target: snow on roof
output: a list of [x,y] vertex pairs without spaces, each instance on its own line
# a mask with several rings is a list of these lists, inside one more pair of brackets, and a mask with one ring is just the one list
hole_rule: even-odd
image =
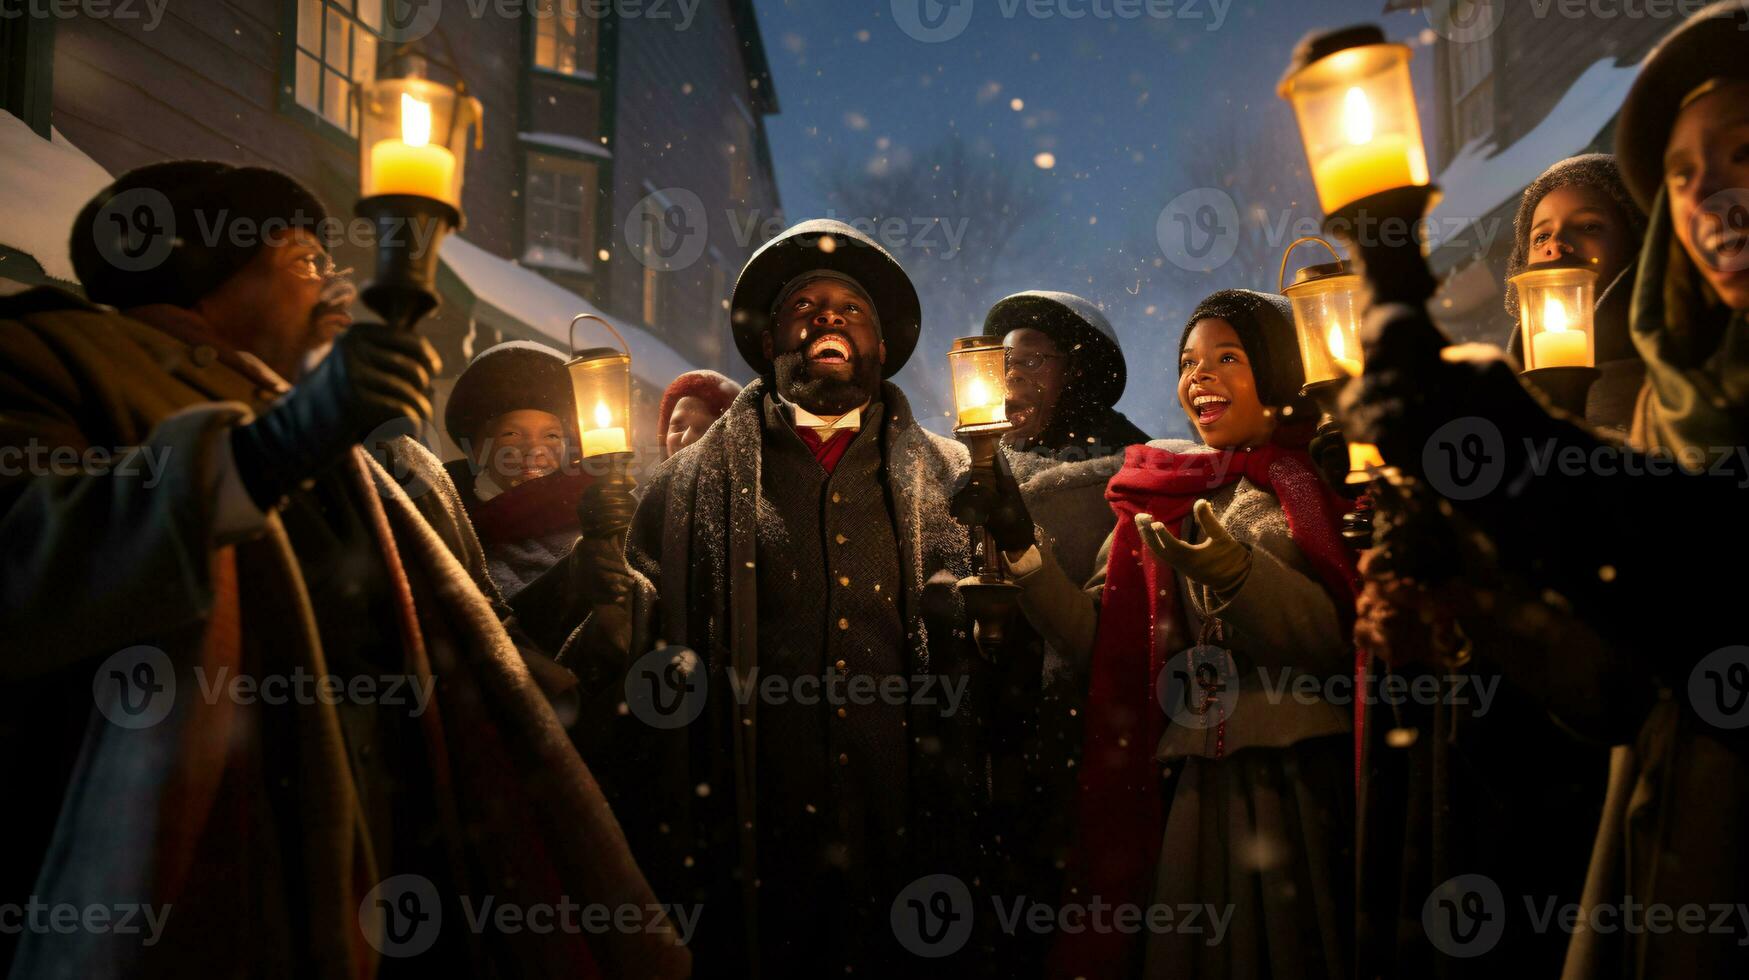
[[1429,228],[1430,247],[1434,247],[1518,195],[1551,165],[1586,148],[1618,113],[1640,65],[1616,66],[1613,58],[1604,58],[1591,65],[1568,89],[1557,104],[1533,130],[1500,152],[1486,136],[1466,144],[1436,180],[1443,192],[1443,200],[1432,213]]
[[73,224],[84,205],[112,181],[111,175],[63,137],[59,131],[51,129],[52,141],[41,138],[23,120],[9,112],[0,111],[0,214],[6,217],[0,228],[0,242],[31,255],[48,276],[76,282],[68,247]]
[[597,141],[584,140],[574,136],[543,132],[522,132],[517,135],[522,141],[606,159],[613,159],[613,154],[606,146]]
[[[594,305],[539,274],[490,253],[454,234],[443,241],[440,253],[443,262],[474,293],[477,303],[533,330],[560,350],[569,351],[568,325],[577,314],[588,313],[606,318],[622,335],[631,351],[633,375],[661,391],[676,377],[696,367],[644,328],[609,315]],[[611,338],[592,338],[585,323],[578,330],[585,346],[610,346]]]

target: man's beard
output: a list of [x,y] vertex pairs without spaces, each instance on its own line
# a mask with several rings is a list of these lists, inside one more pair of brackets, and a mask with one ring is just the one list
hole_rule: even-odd
[[826,416],[842,415],[869,402],[878,391],[881,379],[879,362],[858,352],[851,353],[852,378],[816,377],[803,349],[777,355],[774,361],[777,390],[785,399],[817,415]]

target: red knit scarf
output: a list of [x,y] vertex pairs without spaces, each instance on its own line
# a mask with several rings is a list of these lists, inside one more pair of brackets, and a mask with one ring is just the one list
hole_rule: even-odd
[[[1108,485],[1107,496],[1117,516],[1092,663],[1074,850],[1069,870],[1070,902],[1145,905],[1164,828],[1159,769],[1154,756],[1168,719],[1156,695],[1158,677],[1170,655],[1167,645],[1186,637],[1172,568],[1154,560],[1145,560],[1134,515],[1147,512],[1182,539],[1182,525],[1196,502],[1242,477],[1279,498],[1292,540],[1313,566],[1340,609],[1352,609],[1356,591],[1353,558],[1338,533],[1343,503],[1321,480],[1306,452],[1274,444],[1237,451],[1180,453],[1138,445],[1127,448],[1124,466]],[[1132,936],[1117,931],[1064,933],[1051,953],[1052,976],[1117,977],[1131,973]],[[1355,698],[1358,746],[1361,698]]]
[[518,485],[475,506],[470,517],[483,544],[490,545],[502,541],[522,541],[567,529],[580,529],[577,509],[583,493],[593,480],[588,474],[556,472]]

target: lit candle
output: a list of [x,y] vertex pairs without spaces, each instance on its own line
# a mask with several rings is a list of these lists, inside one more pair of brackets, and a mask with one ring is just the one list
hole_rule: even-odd
[[371,149],[370,163],[363,190],[366,197],[385,194],[407,194],[432,198],[456,204],[452,190],[456,165],[455,155],[447,147],[430,145],[432,118],[431,105],[403,92],[401,96],[402,138],[378,141]]
[[1543,314],[1543,329],[1532,338],[1532,362],[1537,369],[1556,367],[1590,367],[1590,358],[1587,348],[1587,336],[1585,331],[1571,327],[1572,317],[1569,311],[1557,298],[1551,296],[1545,299]]
[[1314,166],[1314,179],[1324,210],[1329,213],[1363,197],[1416,183],[1410,164],[1410,146],[1407,138],[1400,134],[1377,135],[1371,105],[1362,88],[1352,87],[1345,97],[1343,112],[1343,130],[1349,145],[1333,150]]
[[1367,483],[1371,478],[1369,470],[1383,468],[1385,463],[1377,447],[1373,444],[1354,442],[1349,442],[1350,472],[1344,482],[1351,483]]
[[581,452],[585,458],[608,454],[628,452],[629,448],[625,427],[612,426],[612,414],[605,402],[598,402],[594,411],[597,427],[581,431]]
[[1333,326],[1328,333],[1327,344],[1334,364],[1340,371],[1349,376],[1359,376],[1363,370],[1362,362],[1358,359],[1346,357],[1346,344],[1345,339],[1339,326]]
[[965,397],[966,404],[959,410],[959,425],[966,426],[989,424],[1006,420],[1004,401],[992,398],[988,388],[983,379],[975,378],[968,382]]

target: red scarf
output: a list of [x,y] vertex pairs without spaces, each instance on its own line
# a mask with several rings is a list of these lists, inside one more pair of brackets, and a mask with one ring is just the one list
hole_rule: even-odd
[[832,473],[856,435],[858,431],[846,430],[833,430],[832,435],[824,440],[812,428],[797,426],[795,430],[803,443],[828,474]]
[[501,541],[522,541],[567,529],[581,530],[577,510],[584,490],[591,484],[592,478],[586,473],[567,474],[561,471],[523,483],[476,505],[470,515],[481,542],[488,546]]
[[[1156,560],[1145,560],[1134,515],[1147,512],[1178,536],[1196,501],[1243,477],[1279,498],[1292,540],[1312,565],[1340,608],[1352,609],[1356,591],[1353,557],[1338,533],[1344,501],[1326,487],[1304,450],[1271,444],[1247,450],[1180,453],[1138,445],[1127,448],[1124,466],[1106,488],[1117,522],[1105,580],[1087,704],[1074,851],[1069,871],[1069,902],[1145,905],[1164,827],[1156,750],[1169,720],[1156,696],[1156,682],[1170,654],[1168,645],[1188,646],[1172,568]],[[1132,937],[1121,932],[1063,934],[1051,952],[1051,976],[1119,977],[1132,973]],[[1361,699],[1356,698],[1356,745],[1360,745]]]

